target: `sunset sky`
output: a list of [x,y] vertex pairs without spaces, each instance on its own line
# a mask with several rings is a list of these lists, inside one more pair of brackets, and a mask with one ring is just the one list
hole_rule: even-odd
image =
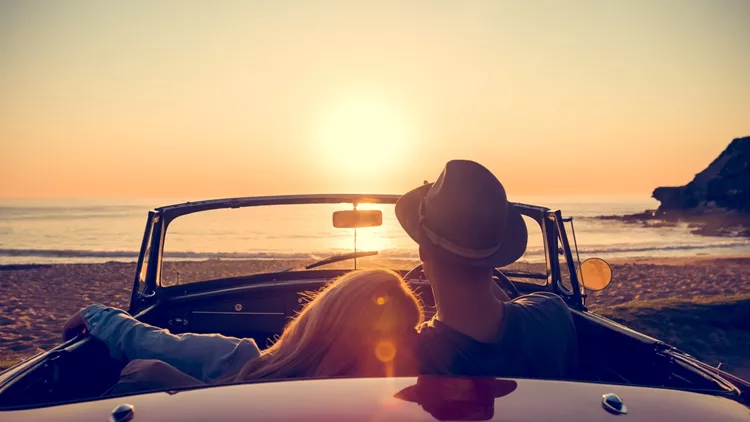
[[435,176],[450,158],[472,158],[486,165],[503,181],[511,195],[649,195],[655,186],[685,184],[723,150],[733,137],[750,136],[750,1],[635,0],[494,2],[422,1],[400,2],[102,1],[0,1],[0,197],[196,197],[361,191],[399,193]]

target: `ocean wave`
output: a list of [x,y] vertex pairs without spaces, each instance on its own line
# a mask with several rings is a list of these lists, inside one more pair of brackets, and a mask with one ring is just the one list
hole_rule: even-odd
[[[112,251],[90,250],[54,249],[0,249],[0,256],[25,257],[72,258],[130,258],[137,259],[140,252],[132,251]],[[307,259],[314,258],[318,256],[326,256],[326,254],[296,253],[272,252],[203,252],[183,251],[181,252],[168,252],[164,253],[164,258],[209,259],[223,258],[228,259]]]

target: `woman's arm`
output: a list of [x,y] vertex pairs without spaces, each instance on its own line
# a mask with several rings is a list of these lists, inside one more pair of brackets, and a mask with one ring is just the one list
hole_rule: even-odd
[[85,324],[88,333],[106,345],[112,357],[119,360],[150,359],[160,360],[203,382],[210,382],[237,372],[243,367],[246,362],[257,357],[260,352],[254,340],[229,337],[218,334],[172,334],[166,330],[143,323],[133,318],[124,311],[96,304],[81,310],[80,315]]

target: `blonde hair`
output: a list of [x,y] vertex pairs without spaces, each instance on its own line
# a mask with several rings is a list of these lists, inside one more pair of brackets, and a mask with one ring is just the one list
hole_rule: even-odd
[[318,292],[308,295],[310,300],[296,317],[290,321],[274,344],[261,352],[260,356],[246,364],[235,379],[241,381],[264,378],[355,376],[393,376],[395,371],[400,372],[413,361],[412,347],[415,328],[423,322],[423,312],[421,304],[410,288],[398,274],[387,269],[353,271],[331,282]]

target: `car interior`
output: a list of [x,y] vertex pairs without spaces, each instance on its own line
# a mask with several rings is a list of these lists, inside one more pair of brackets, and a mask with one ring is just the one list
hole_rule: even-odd
[[[218,333],[230,336],[253,338],[261,348],[281,331],[288,320],[302,305],[301,294],[320,288],[328,281],[342,274],[342,269],[282,273],[275,278],[273,284],[258,282],[258,276],[240,277],[181,286],[174,297],[165,297],[161,302],[138,315],[139,320],[175,332]],[[579,340],[579,371],[575,380],[582,381],[722,392],[726,393],[729,387],[660,352],[661,343],[583,310],[572,309]],[[115,384],[125,363],[111,359],[104,345],[91,338],[79,338],[62,345],[45,360],[0,392],[0,408],[10,408],[76,401],[101,397]],[[425,280],[410,280],[411,285],[421,297],[426,307],[426,317],[434,316],[434,304],[431,290]],[[515,286],[521,294],[541,290],[543,286],[516,281]]]
[[[287,270],[273,273],[236,276],[182,284],[162,285],[158,295],[150,296],[148,305],[134,311],[134,316],[143,322],[166,329],[173,333],[219,333],[229,336],[254,339],[261,348],[267,347],[305,303],[304,294],[318,289],[351,269],[322,269],[317,267],[354,257],[357,252],[323,260],[300,271]],[[537,291],[557,291],[567,301],[572,313],[578,336],[579,363],[574,381],[635,385],[711,392],[715,394],[733,394],[732,387],[664,351],[670,346],[587,311],[570,288],[569,277],[567,289],[563,269],[557,286],[553,286],[548,274],[519,271],[507,267],[494,270],[496,282],[511,298]],[[44,359],[23,372],[0,390],[0,408],[13,408],[72,402],[100,397],[106,394],[118,380],[120,372],[126,363],[112,359],[104,345],[91,337],[81,336],[57,347]],[[434,299],[431,290],[419,266],[410,271],[400,271],[424,304],[426,319],[434,316]],[[334,214],[334,226],[339,227],[377,226],[383,222],[379,212],[340,211]],[[571,252],[562,233],[549,247],[554,257],[564,250]],[[148,256],[150,235],[144,236],[143,256]],[[544,231],[555,233],[555,226],[550,226]],[[573,257],[560,254],[567,263]],[[362,256],[374,255],[378,252],[363,252]]]

